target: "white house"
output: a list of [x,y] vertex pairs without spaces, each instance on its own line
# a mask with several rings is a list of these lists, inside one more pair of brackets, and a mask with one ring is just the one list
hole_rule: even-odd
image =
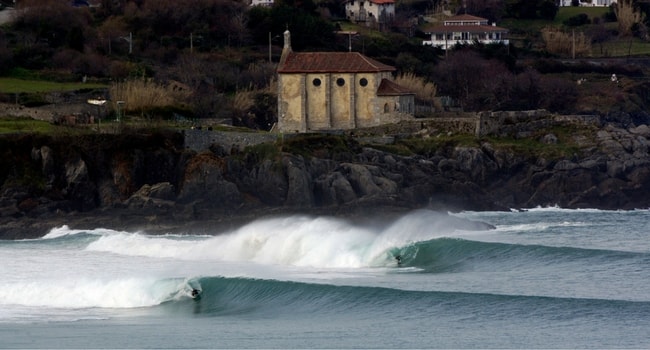
[[[590,2],[586,2],[588,1],[581,0],[580,2],[580,6],[592,6],[603,7],[607,7],[615,3],[617,3],[617,0],[593,0]],[[565,7],[568,6],[572,6],[572,0],[559,0],[559,6]]]
[[490,25],[487,19],[470,15],[463,14],[451,17],[443,21],[443,25],[430,25],[423,28],[423,32],[431,36],[431,40],[422,41],[424,45],[430,45],[440,47],[446,50],[447,48],[452,47],[457,44],[471,44],[476,41],[484,44],[501,43],[506,45],[510,44],[507,38],[508,29],[499,27],[494,24]]
[[347,19],[354,23],[364,23],[368,26],[373,26],[380,25],[392,22],[395,16],[395,0],[348,0],[345,4],[345,10]]
[[252,0],[251,5],[252,6],[263,6],[270,7],[273,5],[274,1],[275,0]]

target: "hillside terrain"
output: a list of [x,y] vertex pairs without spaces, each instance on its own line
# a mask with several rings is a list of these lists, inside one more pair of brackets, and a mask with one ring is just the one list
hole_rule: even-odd
[[[292,45],[295,51],[357,51],[397,68],[396,78],[412,74],[418,86],[434,85],[436,98],[430,103],[438,107],[428,117],[443,109],[462,109],[466,111],[546,109],[558,113],[598,113],[604,116],[611,111],[635,112],[647,110],[648,98],[645,93],[648,71],[646,56],[650,51],[646,27],[649,8],[646,3],[634,1],[628,12],[612,7],[558,7],[550,0],[520,1],[489,0],[435,1],[397,0],[394,18],[385,26],[351,22],[346,17],[344,1],[276,1],[273,7],[252,7],[243,1],[197,0],[187,3],[164,1],[92,1],[90,7],[49,0],[22,0],[10,11],[11,2],[4,3],[1,12],[12,20],[0,25],[0,101],[31,107],[54,103],[39,90],[27,85],[22,92],[7,88],[12,83],[4,79],[102,84],[106,87],[97,96],[108,101],[99,115],[112,118],[116,113],[158,119],[184,118],[229,120],[233,124],[258,129],[268,129],[277,118],[275,72],[282,45],[282,33],[289,28],[292,33]],[[509,30],[510,45],[461,45],[447,52],[421,43],[427,36],[423,29],[456,13],[466,13],[482,17]],[[619,84],[612,87],[611,74],[617,75]],[[90,106],[86,113],[98,114]]]

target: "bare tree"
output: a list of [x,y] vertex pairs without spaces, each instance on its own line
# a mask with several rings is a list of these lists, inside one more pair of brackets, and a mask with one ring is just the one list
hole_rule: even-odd
[[[99,45],[101,45],[101,51],[103,51],[110,55],[113,53],[114,48],[114,44],[118,43],[119,38],[124,37],[128,34],[128,30],[126,24],[118,17],[111,17],[103,21],[98,30],[98,35]],[[121,45],[117,45],[117,47],[121,47]]]
[[243,11],[235,11],[232,16],[230,20],[230,27],[233,32],[234,37],[237,39],[237,43],[239,46],[244,45],[247,40],[249,36],[249,33],[247,29],[248,21],[248,15]]
[[508,77],[510,73],[501,61],[484,59],[480,54],[468,48],[452,51],[447,58],[436,67],[434,76],[436,85],[441,89],[440,94],[448,94],[457,99],[465,110],[475,110],[490,109],[502,103],[502,98],[498,91],[504,87],[503,77]]
[[601,55],[605,53],[603,49],[603,43],[607,41],[610,37],[610,33],[602,22],[592,26],[588,29],[588,35],[591,37],[592,43],[599,45]]

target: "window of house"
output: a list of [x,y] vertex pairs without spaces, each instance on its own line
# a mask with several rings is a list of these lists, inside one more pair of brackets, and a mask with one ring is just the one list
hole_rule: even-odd
[[336,83],[338,86],[342,86],[341,87],[345,85],[345,80],[343,78],[338,78],[336,81]]
[[363,87],[367,86],[368,82],[369,81],[365,78],[361,78],[359,82],[359,84]]
[[387,103],[385,103],[384,108],[384,113],[388,113],[390,109],[389,106],[389,104]]
[[312,84],[313,82],[313,85],[317,87],[321,85],[321,80],[318,78],[314,78]]

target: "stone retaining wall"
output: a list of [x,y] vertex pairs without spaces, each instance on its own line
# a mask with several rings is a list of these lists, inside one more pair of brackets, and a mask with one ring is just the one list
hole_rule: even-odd
[[[464,113],[453,116],[447,115],[440,117],[412,119],[393,124],[388,124],[370,128],[340,131],[329,131],[333,134],[342,133],[357,136],[366,142],[386,144],[394,142],[396,138],[410,136],[425,131],[429,134],[471,134],[478,137],[487,136],[514,137],[520,138],[529,136],[537,130],[547,128],[554,125],[600,125],[600,117],[593,115],[556,115],[544,110],[533,110],[531,111],[508,111],[494,112]],[[241,151],[248,146],[275,141],[279,138],[296,137],[300,134],[288,133],[284,134],[272,132],[266,133],[223,131],[189,129],[184,131],[185,147],[197,151],[207,150],[213,144],[219,144],[229,153],[234,150]]]
[[242,151],[245,147],[275,141],[280,137],[280,134],[272,133],[264,133],[224,131],[216,131],[204,129],[189,129],[183,131],[185,143],[185,147],[198,152],[206,150],[213,144],[221,145],[226,152],[231,153],[233,151]]
[[564,125],[568,124],[579,125],[589,125],[600,126],[600,116],[590,115],[557,115],[545,110],[532,110],[530,111],[511,111],[489,112],[481,112],[477,114],[479,121],[476,133],[477,136],[504,136],[521,138],[526,137],[538,130],[550,127],[556,125]]

